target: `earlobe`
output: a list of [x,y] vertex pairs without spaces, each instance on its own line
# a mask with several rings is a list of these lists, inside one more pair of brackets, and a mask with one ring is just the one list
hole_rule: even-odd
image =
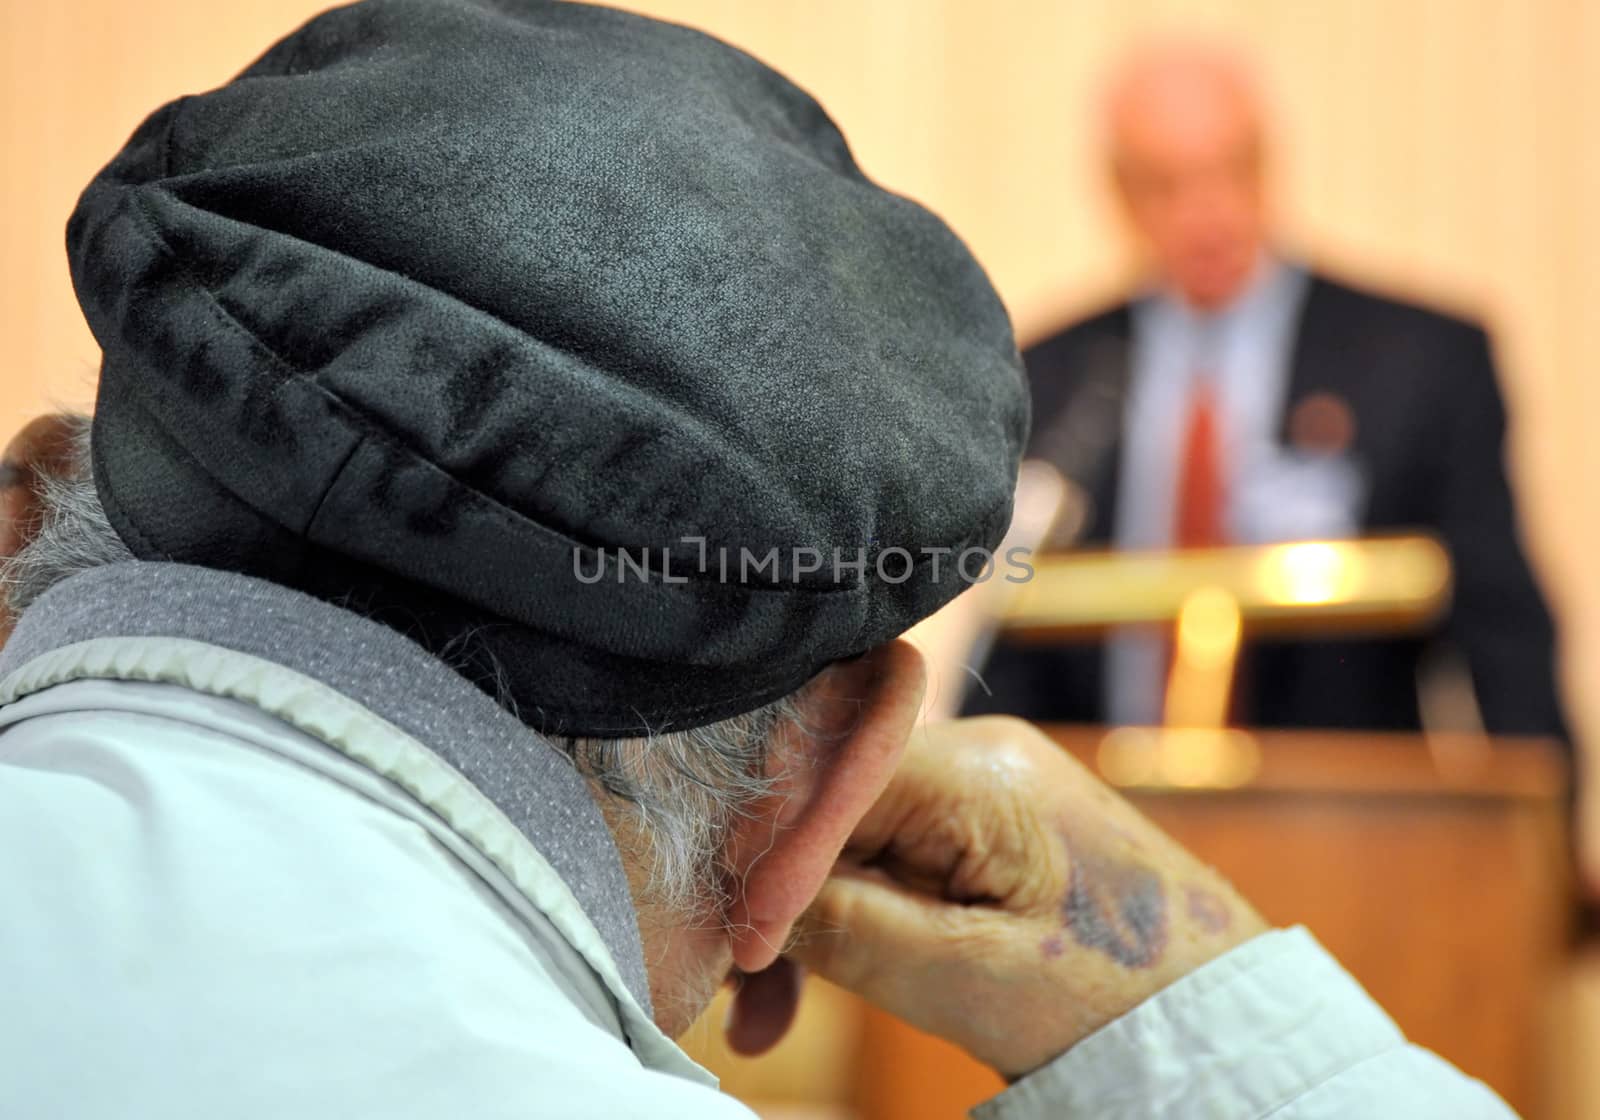
[[832,666],[807,692],[803,728],[787,728],[774,744],[775,765],[782,769],[778,785],[763,811],[740,823],[730,844],[729,863],[734,879],[727,916],[736,967],[747,973],[759,972],[776,961],[796,920],[820,890],[850,834],[887,785],[917,719],[925,681],[922,656],[907,643],[897,639],[853,661]]

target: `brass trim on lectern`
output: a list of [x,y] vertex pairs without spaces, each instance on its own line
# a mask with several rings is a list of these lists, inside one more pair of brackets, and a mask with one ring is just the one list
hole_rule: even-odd
[[1244,633],[1275,629],[1325,633],[1343,628],[1399,630],[1420,628],[1437,616],[1447,601],[1452,577],[1448,555],[1435,539],[1417,536],[1359,541],[1312,541],[1263,546],[1163,552],[1096,552],[1044,557],[1035,563],[1033,577],[1002,603],[1001,624],[1011,635],[1059,641],[1087,638],[1121,625],[1170,627],[1171,640],[1162,728],[1116,728],[1107,732],[1096,753],[1097,768],[1113,784],[1126,787],[1231,788],[1249,784],[1260,768],[1260,746],[1247,732],[1227,729],[1239,650]]
[[1181,551],[1097,551],[1043,556],[1033,560],[1034,573],[1003,605],[1001,624],[1010,637],[1057,641],[1090,638],[1114,626],[1173,623],[1193,593],[1211,587],[1233,597],[1246,630],[1300,629],[1320,631],[1350,627],[1390,630],[1415,629],[1434,619],[1448,600],[1451,582],[1449,556],[1437,541],[1423,535],[1353,541],[1309,541],[1273,545]]

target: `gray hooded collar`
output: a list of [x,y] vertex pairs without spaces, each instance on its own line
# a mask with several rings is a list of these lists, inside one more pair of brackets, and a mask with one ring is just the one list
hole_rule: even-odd
[[54,649],[98,638],[161,637],[199,641],[270,661],[327,685],[420,741],[486,795],[551,864],[597,929],[635,1000],[649,1015],[651,1005],[640,935],[629,888],[615,843],[585,783],[565,755],[420,646],[387,627],[307,595],[249,576],[173,563],[123,562],[79,573],[47,592],[25,613],[0,657],[0,678]]

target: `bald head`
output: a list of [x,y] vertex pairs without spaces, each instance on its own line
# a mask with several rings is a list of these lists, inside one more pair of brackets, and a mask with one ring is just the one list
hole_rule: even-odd
[[1249,72],[1239,60],[1221,50],[1196,44],[1166,44],[1137,51],[1112,77],[1105,104],[1108,153],[1117,190],[1131,224],[1164,283],[1197,309],[1212,310],[1225,306],[1246,286],[1266,241],[1262,109]]

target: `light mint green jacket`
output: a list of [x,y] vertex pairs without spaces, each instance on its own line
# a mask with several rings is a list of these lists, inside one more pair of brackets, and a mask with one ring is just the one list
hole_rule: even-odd
[[[73,577],[29,611],[0,667],[0,1119],[15,1120],[286,1120],[290,1118],[734,1118],[751,1116],[652,1023],[640,946],[615,853],[576,777],[551,768],[532,779],[521,752],[556,752],[415,646],[354,615],[258,581],[170,565],[129,564]],[[1413,1046],[1303,930],[1267,934],[1185,979],[978,1110],[983,1117],[1342,1117],[1470,1120],[1510,1115],[1485,1088]]]

